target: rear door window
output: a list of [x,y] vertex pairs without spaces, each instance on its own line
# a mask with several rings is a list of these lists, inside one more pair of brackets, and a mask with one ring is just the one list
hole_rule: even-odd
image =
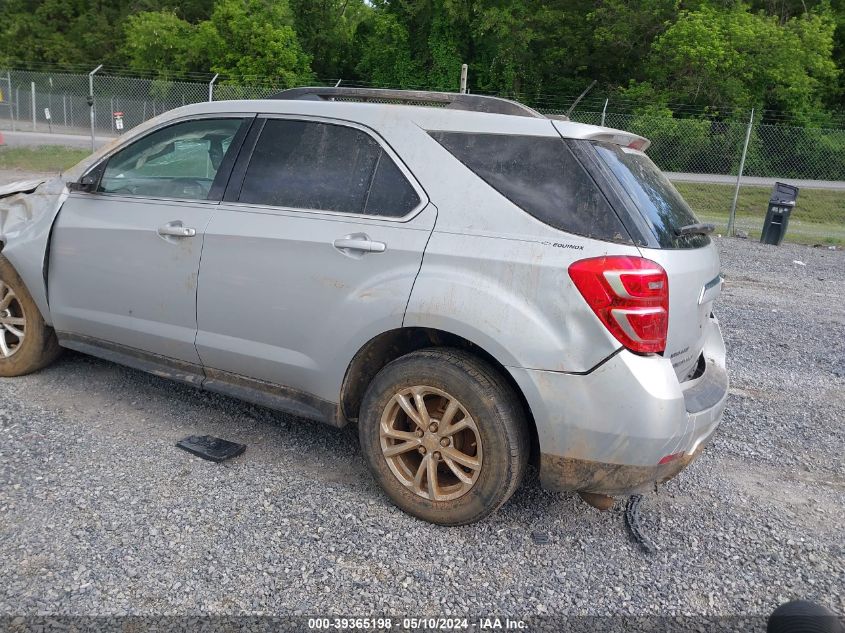
[[677,190],[653,162],[644,153],[609,143],[593,143],[603,162],[608,166],[634,204],[651,226],[661,247],[668,248],[695,248],[709,243],[709,236],[697,234],[676,236],[676,230],[682,227],[699,223],[692,210]]
[[558,229],[571,233],[601,240],[631,243],[631,238],[603,193],[561,138],[508,135],[443,132],[429,132],[433,138],[490,186],[523,210],[539,220]]
[[249,161],[239,198],[240,202],[290,208],[397,217],[405,216],[419,204],[420,198],[405,176],[375,139],[358,128],[326,123],[280,119],[271,119],[266,122]]

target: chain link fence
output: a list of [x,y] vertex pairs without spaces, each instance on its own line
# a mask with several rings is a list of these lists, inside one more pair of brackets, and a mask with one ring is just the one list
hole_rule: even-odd
[[[273,83],[220,81],[172,81],[116,75],[103,71],[93,75],[0,69],[0,129],[56,134],[56,145],[62,144],[60,134],[92,135],[92,109],[93,131],[97,137],[113,137],[167,110],[191,103],[213,100],[263,98],[284,88]],[[605,111],[593,111],[591,105],[570,114],[573,121],[600,124],[637,133],[652,140],[648,153],[658,166],[677,180],[692,180],[705,185],[688,185],[683,192],[706,221],[716,221],[721,228],[726,224],[751,113],[733,113],[741,119],[718,120],[681,115],[682,110],[673,116],[614,112],[612,101]],[[753,123],[742,177],[835,181],[822,184],[838,190],[823,193],[845,197],[845,130]],[[762,188],[743,186],[738,209],[737,228],[754,233],[760,229],[767,194]],[[832,202],[827,224],[806,226],[806,241],[845,243],[845,205],[841,200]],[[563,114],[561,110],[539,108],[545,114]],[[93,83],[93,109],[89,105],[89,87]],[[789,227],[799,229],[801,220],[797,216]],[[707,216],[707,207],[719,209]],[[119,112],[124,130],[116,121]],[[702,197],[699,205],[694,199],[699,193]],[[748,203],[751,192],[757,197]]]
[[[653,142],[647,153],[664,171],[701,174],[737,175],[744,141],[750,121],[715,121],[692,118],[659,117],[643,115],[606,113],[605,125],[636,133],[648,138]],[[744,176],[839,181],[845,181],[845,129],[826,129],[754,123],[752,127],[744,171]],[[602,112],[576,112],[571,115],[572,120],[599,125],[602,120]]]
[[[665,171],[701,174],[737,175],[748,121],[726,121],[576,110],[571,116],[574,121],[606,125],[640,134],[652,140],[649,156]],[[183,105],[209,100],[263,98],[282,88],[271,84],[202,83],[195,81],[167,81],[103,74],[93,75],[94,129],[97,136],[112,136],[119,133],[115,114],[121,113],[124,129],[129,129],[163,112]],[[62,133],[91,134],[88,74],[49,73],[11,70],[0,72],[0,129]],[[760,124],[753,124],[744,176],[845,181],[845,129],[827,129]],[[562,112],[540,109],[546,113],[558,114]]]
[[[241,85],[208,83],[192,81],[170,81],[96,73],[91,77],[86,74],[48,73],[18,70],[0,71],[0,92],[4,93],[0,105],[0,129],[75,134],[91,134],[91,109],[93,109],[93,132],[100,137],[118,135],[117,114],[123,119],[123,131],[127,130],[161,113],[184,105],[210,100],[261,98],[281,89],[271,84]],[[93,107],[89,106],[89,87],[93,83]]]

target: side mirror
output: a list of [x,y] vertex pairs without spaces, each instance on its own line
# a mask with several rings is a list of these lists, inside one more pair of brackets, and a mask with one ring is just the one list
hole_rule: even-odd
[[68,189],[72,191],[77,191],[89,193],[95,192],[97,184],[97,178],[94,176],[89,174],[81,177],[79,181],[67,183]]

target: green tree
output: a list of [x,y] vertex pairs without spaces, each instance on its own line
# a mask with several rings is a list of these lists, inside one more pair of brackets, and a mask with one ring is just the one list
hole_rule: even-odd
[[128,11],[127,2],[111,2],[104,0],[4,0],[0,5],[0,62],[20,66],[45,63],[62,65],[89,64],[94,60],[114,63],[120,61],[119,48],[122,38],[118,22]]
[[218,0],[209,19],[194,25],[178,17],[175,13],[166,11],[140,13],[127,19],[125,53],[131,67],[139,69],[156,69],[160,78],[166,79],[183,72],[217,72],[236,80],[249,82],[268,80],[281,87],[298,85],[311,79],[310,57],[302,50],[293,27],[293,16],[286,2],[263,0]]
[[360,50],[355,46],[354,39],[357,26],[371,14],[371,8],[361,0],[289,0],[294,17],[294,27],[302,47],[312,57],[312,70],[320,78],[355,78],[355,68],[360,58]]
[[0,65],[26,67],[45,64],[124,67],[153,72],[165,81],[185,72],[219,72],[240,81],[270,78],[282,87],[312,80],[314,76],[400,87],[457,89],[461,63],[469,64],[469,86],[472,91],[515,95],[533,105],[564,109],[593,78],[599,84],[579,108],[589,108],[608,93],[616,105],[693,103],[717,118],[754,106],[807,123],[834,122],[833,113],[842,111],[845,88],[845,0],[481,0],[180,0],[0,0]]
[[591,68],[597,78],[610,85],[625,83],[630,79],[641,79],[643,61],[648,54],[653,40],[668,28],[679,12],[679,0],[602,0],[587,16],[588,23],[593,27],[592,38]]
[[214,0],[184,0],[175,4],[169,0],[3,0],[0,4],[0,63],[22,66],[37,64],[80,65],[93,66],[97,64],[121,65],[128,61],[124,35],[126,22],[131,16],[141,13],[162,11],[173,13],[172,7],[176,4],[175,15],[190,22],[209,18]]
[[199,70],[207,71],[208,67],[200,67],[204,60],[197,59],[197,52],[194,45],[196,37],[196,27],[188,22],[180,18],[174,12],[143,12],[130,16],[126,23],[126,37],[124,52],[131,67],[140,70],[157,69],[160,77],[165,78],[177,73]]
[[293,15],[286,0],[217,0],[210,20],[199,24],[195,44],[211,62],[211,70],[228,76],[251,80],[267,78],[279,86],[290,87],[311,79],[310,58],[302,49],[293,26]]
[[418,87],[423,80],[420,69],[412,60],[408,31],[394,14],[384,11],[378,11],[358,29],[358,36],[361,41],[361,58],[356,68],[357,72],[376,85],[403,88]]
[[709,6],[681,13],[676,22],[655,40],[646,64],[646,74],[655,86],[671,94],[675,102],[761,108],[784,111],[799,117],[809,116],[821,110],[825,91],[835,83],[838,72],[831,58],[835,23],[826,6],[814,13],[792,18],[781,24],[776,17],[752,12],[744,5],[737,5],[729,10],[719,11]]

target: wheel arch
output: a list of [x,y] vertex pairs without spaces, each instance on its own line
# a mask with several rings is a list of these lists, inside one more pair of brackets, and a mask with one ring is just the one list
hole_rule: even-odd
[[534,464],[539,452],[539,443],[536,425],[532,412],[524,393],[505,366],[494,356],[477,344],[463,337],[447,331],[425,327],[403,327],[384,332],[371,339],[360,348],[348,365],[341,387],[340,402],[341,413],[346,419],[353,420],[358,418],[361,404],[368,386],[383,367],[397,358],[420,349],[436,347],[448,347],[462,349],[467,351],[491,365],[510,385],[519,399],[524,412],[531,440],[531,460]]

